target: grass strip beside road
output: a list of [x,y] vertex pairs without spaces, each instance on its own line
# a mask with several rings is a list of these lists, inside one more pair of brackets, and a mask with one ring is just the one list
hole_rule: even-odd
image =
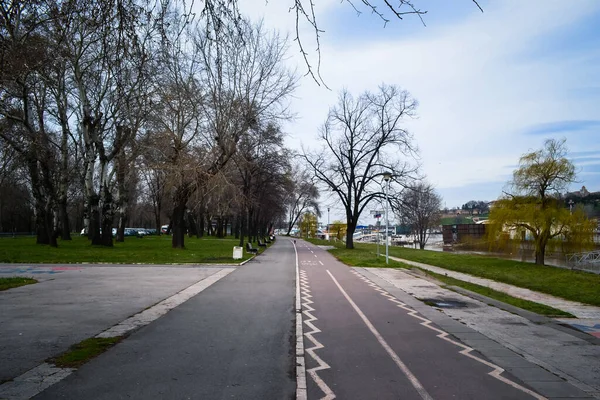
[[[600,275],[550,266],[542,266],[529,263],[472,254],[454,254],[446,252],[413,249],[393,246],[388,249],[390,255],[412,261],[418,262],[497,281],[570,300],[592,305],[600,306]],[[375,245],[369,245],[373,250]]]
[[444,287],[448,288],[448,286],[457,286],[465,289],[516,307],[542,315],[549,317],[571,318],[575,318],[575,316],[567,312],[542,304],[526,300],[513,297],[503,292],[497,291],[487,287],[463,281],[450,277],[434,273],[427,270],[421,270],[427,275],[431,276],[445,284]]
[[[139,239],[135,237],[127,237],[123,243],[115,242],[112,248],[91,245],[87,237],[75,236],[72,241],[64,241],[60,240],[57,248],[36,244],[36,238],[0,238],[0,262],[7,263],[79,263],[86,262],[145,264],[210,263],[218,264],[242,262],[250,258],[250,254],[243,250],[243,258],[239,260],[233,260],[233,247],[239,244],[239,239],[227,238],[222,239],[212,238],[185,238],[185,249],[172,249],[171,244],[171,236],[162,236],[149,236]],[[261,247],[259,253],[265,250]]]
[[33,284],[37,283],[38,281],[34,279],[30,278],[14,277],[7,277],[5,278],[0,278],[0,291],[2,291],[26,285]]
[[[587,272],[549,266],[542,266],[529,263],[475,254],[458,254],[447,252],[414,249],[395,246],[389,246],[389,254],[392,256],[435,266],[484,278],[551,295],[565,299],[595,306],[600,306],[600,275]],[[373,254],[376,250],[376,244],[355,243],[356,249],[363,249],[368,248]],[[326,244],[326,241],[310,241],[316,244]],[[343,248],[343,243],[335,244],[336,249]],[[380,252],[385,253],[385,246],[380,246]]]
[[53,363],[58,367],[63,368],[77,368],[93,358],[104,352],[121,341],[124,338],[120,336],[119,337],[101,338],[90,338],[72,346],[71,346],[70,350],[55,358],[50,360]]

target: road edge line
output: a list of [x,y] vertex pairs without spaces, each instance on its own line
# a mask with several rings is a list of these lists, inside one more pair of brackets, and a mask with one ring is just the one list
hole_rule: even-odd
[[296,396],[296,400],[307,400],[307,388],[303,337],[303,329],[302,310],[300,292],[300,283],[298,257],[295,241],[289,239],[294,248],[295,255],[296,289],[295,313],[296,317]]
[[395,352],[363,312],[342,287],[337,280],[329,270],[326,271],[340,291],[374,336],[409,381],[415,390],[423,400],[434,400],[415,375],[410,370]]

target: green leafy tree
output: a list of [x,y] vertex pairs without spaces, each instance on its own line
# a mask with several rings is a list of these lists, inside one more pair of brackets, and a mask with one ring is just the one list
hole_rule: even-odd
[[582,248],[592,241],[594,223],[587,219],[580,207],[571,212],[560,198],[560,193],[566,189],[569,184],[575,181],[576,175],[573,163],[567,159],[567,149],[564,140],[549,139],[545,143],[543,149],[525,154],[520,158],[518,170],[514,170],[511,193],[507,193],[495,203],[490,212],[490,235],[497,238],[508,230],[515,232],[520,237],[529,231],[535,242],[535,264],[544,265],[546,247],[551,239],[560,238]]

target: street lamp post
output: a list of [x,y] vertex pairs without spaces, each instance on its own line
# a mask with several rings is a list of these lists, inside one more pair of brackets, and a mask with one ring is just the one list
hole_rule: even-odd
[[388,226],[389,222],[388,213],[388,200],[389,184],[392,177],[392,173],[386,172],[382,175],[384,180],[387,185],[387,190],[384,185],[385,201],[385,207],[386,229],[385,233],[386,249],[386,264],[389,264],[388,235]]
[[330,209],[330,207],[328,207],[327,210],[327,230],[328,240],[332,239],[331,238],[329,225],[330,225],[329,215]]

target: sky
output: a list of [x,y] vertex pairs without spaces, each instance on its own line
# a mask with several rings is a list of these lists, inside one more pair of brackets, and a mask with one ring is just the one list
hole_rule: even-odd
[[[297,117],[285,125],[288,148],[317,148],[316,136],[340,90],[346,88],[353,94],[376,90],[381,83],[396,84],[409,91],[419,102],[417,118],[407,121],[405,126],[414,136],[423,173],[441,195],[446,207],[458,207],[470,200],[493,200],[499,197],[511,177],[521,155],[541,148],[545,140],[566,138],[569,156],[578,170],[578,181],[570,187],[574,191],[584,185],[592,192],[600,190],[600,0],[512,0],[480,1],[483,13],[469,0],[414,0],[415,5],[429,12],[423,16],[426,26],[415,16],[407,16],[402,20],[391,20],[387,25],[354,0],[362,12],[359,16],[347,2],[338,0],[316,0],[316,15],[321,31],[321,74],[329,89],[318,85],[308,76],[301,78],[291,106]],[[289,33],[294,38],[295,15],[288,11],[294,0],[242,0],[240,10],[253,19],[263,19],[267,27]],[[317,62],[313,31],[304,23],[300,33],[313,65]],[[287,63],[302,75],[307,71],[295,42],[291,41]],[[343,215],[332,199],[322,198],[323,205],[332,207],[332,220]]]

